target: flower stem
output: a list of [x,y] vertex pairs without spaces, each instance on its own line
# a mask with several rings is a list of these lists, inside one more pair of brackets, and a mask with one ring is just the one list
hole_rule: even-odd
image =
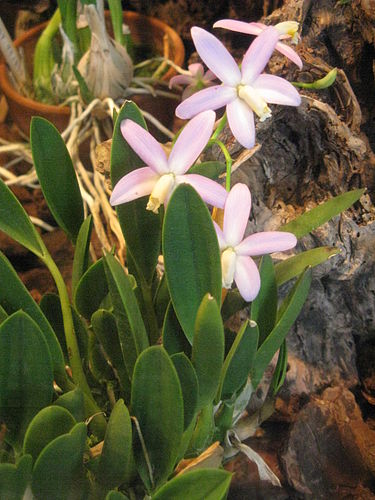
[[224,128],[227,122],[227,116],[225,112],[224,114],[220,120],[217,127],[216,128],[211,137],[211,140],[216,140],[217,138]]
[[224,144],[223,143],[223,142],[217,139],[210,139],[210,140],[207,145],[207,147],[211,146],[215,144],[219,146],[225,158],[226,164],[226,189],[229,193],[230,190],[231,184],[231,169],[233,161],[228,150]]

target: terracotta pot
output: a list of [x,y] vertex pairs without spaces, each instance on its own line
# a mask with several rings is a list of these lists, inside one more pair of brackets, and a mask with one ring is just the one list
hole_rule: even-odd
[[[31,117],[36,115],[44,117],[53,123],[61,131],[65,129],[69,121],[70,107],[44,104],[25,97],[18,93],[9,79],[7,66],[3,62],[0,66],[0,87],[7,99],[11,118],[21,131],[28,137]],[[129,26],[135,44],[151,48],[155,52],[163,54],[164,35],[168,36],[169,48],[169,58],[178,65],[183,65],[185,53],[183,42],[177,33],[165,23],[155,18],[141,15],[127,10],[124,14],[124,22]],[[151,113],[167,126],[171,125],[176,105],[176,100],[158,97],[154,98],[149,95],[137,95],[131,98],[143,109]],[[29,74],[32,74],[34,48],[41,33],[47,23],[43,23],[29,30],[15,40],[14,45],[23,49],[26,63]],[[175,73],[174,68],[169,68],[162,80],[168,81]]]

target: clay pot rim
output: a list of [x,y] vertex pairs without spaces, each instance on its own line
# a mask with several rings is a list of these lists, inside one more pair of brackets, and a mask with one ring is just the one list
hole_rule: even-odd
[[[70,106],[53,105],[40,102],[24,96],[17,91],[8,77],[8,69],[6,63],[2,62],[0,65],[0,87],[5,95],[14,101],[16,101],[22,106],[30,110],[35,110],[36,113],[53,114],[70,117]],[[184,63],[185,51],[184,44],[176,31],[164,22],[154,17],[144,15],[131,11],[123,11],[124,20],[134,19],[143,20],[145,24],[151,24],[157,27],[163,32],[168,35],[175,50],[174,62],[180,66]],[[24,42],[32,38],[43,30],[48,23],[48,20],[28,30],[14,40],[14,47],[22,46]],[[169,80],[175,73],[174,68],[170,68],[162,78],[163,82]]]

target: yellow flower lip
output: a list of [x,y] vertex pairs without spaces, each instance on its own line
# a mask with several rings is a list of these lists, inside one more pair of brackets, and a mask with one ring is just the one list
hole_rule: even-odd
[[163,204],[172,190],[174,186],[175,182],[175,176],[172,172],[161,176],[155,185],[151,193],[146,209],[151,211],[154,213],[158,213],[158,210],[161,204]]
[[271,111],[266,102],[257,90],[249,85],[240,84],[237,88],[238,95],[241,99],[245,101],[248,106],[257,114],[261,121],[263,121],[271,116]]
[[287,35],[291,36],[292,40],[292,43],[297,44],[298,42],[298,33],[299,23],[295,21],[287,21],[276,24],[275,27],[280,35]]
[[232,247],[228,247],[223,251],[221,255],[222,273],[222,284],[223,288],[230,289],[233,282],[236,266],[236,258],[237,256],[235,251]]

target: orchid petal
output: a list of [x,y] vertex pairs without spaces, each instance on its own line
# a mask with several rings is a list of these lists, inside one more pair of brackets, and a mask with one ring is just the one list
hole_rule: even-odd
[[209,69],[225,84],[234,87],[238,85],[241,80],[241,73],[235,60],[221,42],[212,34],[201,28],[193,27],[191,30],[191,35],[198,53]]
[[236,99],[236,100],[227,105],[226,109],[229,126],[236,140],[244,147],[250,149],[255,145],[255,127],[253,111],[240,99]]
[[220,208],[224,208],[225,203],[228,193],[221,185],[214,181],[210,179],[200,175],[196,174],[186,174],[186,175],[175,177],[178,184],[185,183],[190,184],[199,194],[204,201],[209,204],[216,207]]
[[185,173],[196,160],[206,145],[210,138],[212,133],[216,117],[215,112],[210,110],[199,114],[192,119],[183,129],[176,141],[170,154],[168,161],[169,170],[177,175]]
[[252,42],[243,59],[242,66],[242,83],[247,84],[251,84],[261,73],[267,64],[279,39],[279,34],[275,28],[271,26],[266,29]]
[[192,75],[196,77],[203,77],[204,73],[204,69],[202,64],[200,63],[193,63],[188,66],[188,69],[191,74]]
[[224,214],[223,232],[227,246],[235,247],[242,241],[250,214],[251,202],[251,195],[249,189],[245,184],[240,183],[233,186],[227,197]]
[[237,98],[236,90],[232,87],[217,85],[197,92],[177,106],[175,113],[177,117],[184,119],[188,119],[204,111],[211,110],[215,110],[228,104]]
[[110,200],[111,206],[119,205],[150,194],[154,187],[160,176],[154,172],[150,167],[144,167],[132,171],[120,179],[114,188]]
[[297,90],[289,82],[282,78],[273,75],[261,74],[253,83],[253,88],[256,89],[263,98],[268,103],[297,106],[301,103],[301,98]]
[[217,79],[217,77],[211,70],[207,70],[205,74],[204,73],[203,82],[206,82],[204,83],[210,82],[216,79]]
[[239,255],[258,256],[276,252],[288,250],[295,247],[297,240],[293,233],[277,231],[269,231],[267,232],[262,232],[253,234],[244,239],[240,244],[236,246],[236,253]]
[[224,19],[218,21],[214,23],[213,28],[222,28],[237,32],[254,35],[258,35],[265,29],[255,25],[258,23],[251,23],[240,21],[229,19]]
[[298,69],[302,69],[303,64],[301,59],[294,49],[284,43],[278,42],[275,47],[275,49],[288,58],[293,62],[300,68]]
[[162,147],[153,137],[149,132],[135,122],[129,119],[125,119],[121,124],[121,131],[123,136],[130,146],[144,163],[155,172],[161,174],[168,172],[168,164],[166,155]]
[[194,78],[192,76],[188,75],[179,75],[172,77],[169,82],[169,88],[171,88],[175,85],[189,85],[193,83],[194,82]]
[[217,236],[220,250],[222,250],[226,248],[228,246],[225,240],[224,234],[222,230],[218,224],[214,221],[213,222],[214,226]]
[[254,300],[258,294],[260,289],[260,277],[258,269],[254,261],[250,257],[242,256],[237,256],[236,264],[236,268],[234,276],[234,280],[241,295],[248,303]]

